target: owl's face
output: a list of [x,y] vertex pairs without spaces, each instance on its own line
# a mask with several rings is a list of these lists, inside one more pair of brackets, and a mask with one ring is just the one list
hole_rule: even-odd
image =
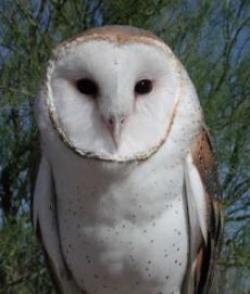
[[114,159],[122,161],[147,157],[158,149],[167,137],[173,122],[181,88],[180,66],[177,60],[165,44],[152,36],[141,36],[137,33],[127,34],[116,29],[102,31],[97,29],[94,33],[80,37],[57,48],[48,68],[46,84],[46,97],[52,122],[63,141],[72,149],[83,156],[95,157],[110,160]]

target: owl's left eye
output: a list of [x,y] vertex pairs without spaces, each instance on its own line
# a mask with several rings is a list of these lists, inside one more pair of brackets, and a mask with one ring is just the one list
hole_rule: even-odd
[[95,97],[98,93],[98,87],[96,83],[93,80],[85,78],[86,79],[80,79],[76,81],[76,86],[79,92],[86,95]]
[[135,86],[134,90],[136,94],[143,95],[147,94],[151,92],[153,87],[152,81],[148,79],[144,79],[139,81],[138,81]]

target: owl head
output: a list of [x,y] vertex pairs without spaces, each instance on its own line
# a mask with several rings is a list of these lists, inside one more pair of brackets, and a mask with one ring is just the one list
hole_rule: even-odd
[[[177,119],[177,115],[182,116],[183,123],[190,119],[192,104],[198,105],[196,94],[191,82],[183,67],[166,44],[161,40],[151,33],[139,29],[123,26],[108,26],[87,31],[71,40],[64,42],[55,49],[48,64],[46,75],[39,97],[37,116],[41,131],[51,129],[51,133],[80,156],[105,160],[127,161],[144,159],[155,153],[167,140]],[[186,108],[180,113],[181,106],[185,101]]]

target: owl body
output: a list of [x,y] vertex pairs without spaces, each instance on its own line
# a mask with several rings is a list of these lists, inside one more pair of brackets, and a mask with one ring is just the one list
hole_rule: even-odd
[[[203,119],[197,95],[187,74],[168,47],[152,35],[139,30],[120,27],[109,27],[95,30],[59,47],[48,68],[45,81],[36,104],[36,115],[41,135],[42,157],[35,192],[34,211],[34,222],[39,229],[58,287],[62,293],[111,294],[145,294],[196,293],[197,289],[205,288],[206,280],[201,273],[197,275],[197,268],[209,277],[211,269],[203,270],[200,261],[206,257],[200,253],[201,244],[208,244],[209,219],[207,213],[208,197],[206,193],[204,175],[198,164],[206,165],[211,152],[203,125]],[[220,211],[215,203],[214,210]]]
[[[183,161],[168,158],[163,146],[162,151],[150,160],[142,163],[118,164],[108,162],[100,166],[97,161],[71,158],[64,149],[63,154],[67,155],[64,162],[64,155],[60,156],[60,162],[53,163],[53,168],[56,172],[55,183],[58,197],[56,202],[60,203],[58,217],[59,230],[62,242],[62,251],[69,268],[79,285],[89,293],[117,293],[118,288],[120,293],[147,293],[148,289],[153,293],[179,293],[184,277],[187,264],[188,243],[185,201],[182,188],[183,170]],[[67,165],[67,169],[61,167]]]

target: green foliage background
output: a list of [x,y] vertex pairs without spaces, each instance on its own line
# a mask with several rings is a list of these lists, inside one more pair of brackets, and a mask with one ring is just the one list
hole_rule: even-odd
[[39,155],[38,133],[32,116],[32,107],[51,49],[59,42],[90,27],[108,24],[127,24],[151,30],[167,42],[186,67],[197,89],[205,114],[206,120],[214,139],[214,143],[218,156],[225,209],[225,217],[226,225],[223,251],[215,277],[214,293],[250,293],[250,283],[248,278],[250,271],[250,228],[249,224],[250,208],[250,143],[249,139],[250,123],[250,36],[250,0],[200,0],[167,0],[140,1],[108,0],[91,1],[85,0],[31,0],[1,0],[0,5],[0,294],[53,293],[50,277],[46,270],[42,253],[32,229],[30,214],[31,198],[35,175],[36,165]]

